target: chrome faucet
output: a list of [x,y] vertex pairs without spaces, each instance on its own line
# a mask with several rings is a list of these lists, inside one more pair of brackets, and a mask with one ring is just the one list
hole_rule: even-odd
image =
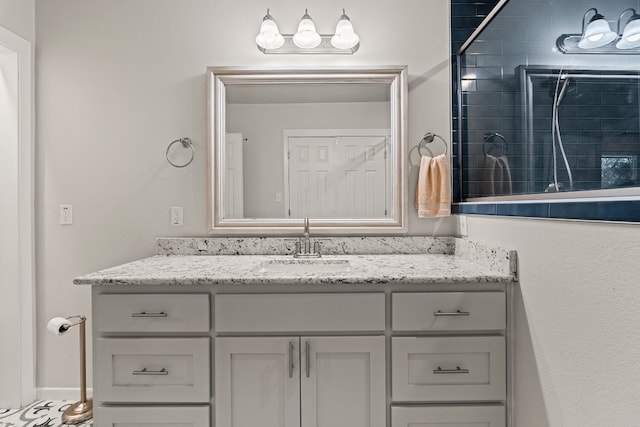
[[303,226],[303,235],[296,243],[295,247],[294,258],[317,258],[321,257],[320,250],[320,242],[316,241],[313,245],[313,252],[311,251],[310,228],[309,218],[305,216]]

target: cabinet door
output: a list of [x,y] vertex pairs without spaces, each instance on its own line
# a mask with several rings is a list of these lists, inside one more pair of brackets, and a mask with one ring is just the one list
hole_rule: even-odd
[[458,406],[436,407],[392,407],[392,427],[505,427],[505,407],[500,405],[498,406]]
[[314,337],[301,339],[301,359],[302,427],[386,427],[385,354],[385,337],[378,337]]
[[275,337],[260,338],[252,337],[233,338],[215,338],[215,409],[216,427],[300,427],[300,403],[299,338]]

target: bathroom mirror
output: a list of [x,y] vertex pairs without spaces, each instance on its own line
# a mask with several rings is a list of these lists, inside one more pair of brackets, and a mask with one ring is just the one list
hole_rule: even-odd
[[208,89],[210,229],[212,233],[226,235],[301,235],[304,218],[309,217],[313,235],[364,235],[401,234],[406,231],[406,133],[407,87],[406,66],[290,70],[219,67],[208,68]]

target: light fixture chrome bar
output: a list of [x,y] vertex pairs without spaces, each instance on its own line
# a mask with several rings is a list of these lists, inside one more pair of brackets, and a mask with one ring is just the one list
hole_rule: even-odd
[[640,47],[628,49],[620,49],[615,46],[615,44],[609,44],[601,47],[588,49],[583,49],[578,46],[578,44],[582,37],[578,34],[562,34],[557,40],[556,45],[561,52],[565,54],[599,54],[622,55],[635,55],[640,54]]
[[354,54],[359,48],[359,43],[352,48],[344,49],[335,48],[331,43],[331,39],[333,35],[326,35],[321,34],[321,41],[320,45],[314,48],[300,48],[293,43],[293,34],[282,34],[286,43],[281,47],[276,49],[265,49],[258,45],[258,49],[265,54]]

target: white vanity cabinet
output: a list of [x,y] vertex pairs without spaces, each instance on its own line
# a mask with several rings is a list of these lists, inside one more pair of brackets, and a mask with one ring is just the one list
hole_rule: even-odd
[[211,376],[210,293],[107,293],[94,289],[94,401],[96,426],[103,427],[131,426],[136,427],[202,427],[210,424]]
[[385,341],[383,336],[313,337],[222,337],[215,340],[216,387],[216,427],[241,427],[248,426],[275,427],[344,427],[359,426],[382,427],[386,426]]
[[487,427],[504,427],[506,423],[505,405],[507,400],[507,313],[506,294],[502,292],[447,292],[423,293],[393,293],[392,298],[392,326],[393,336],[391,340],[392,358],[392,427],[407,427],[417,425],[428,427],[481,425]]
[[[385,293],[346,293],[218,294],[215,299],[215,333],[238,334],[258,334],[291,333],[286,337],[232,336],[215,338],[215,371],[216,427],[242,427],[259,425],[263,427],[386,427],[386,347],[384,334],[385,326]],[[361,336],[362,333],[378,333],[378,336]],[[338,331],[349,336],[330,336]],[[318,335],[308,336],[304,333],[313,333]]]
[[308,285],[213,285],[93,286],[94,399],[96,427],[418,427],[512,427],[510,409],[511,403],[509,287],[503,283],[452,284],[448,283],[349,285],[325,283]]

